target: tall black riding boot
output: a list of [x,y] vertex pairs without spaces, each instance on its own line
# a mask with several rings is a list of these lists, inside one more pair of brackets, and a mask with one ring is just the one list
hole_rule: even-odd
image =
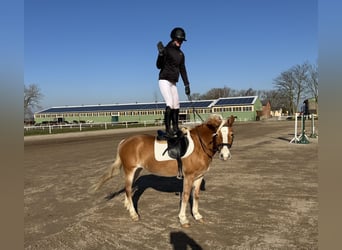
[[172,111],[170,107],[168,105],[165,110],[164,117],[165,127],[167,136],[172,137],[173,135],[171,128],[171,121]]
[[179,129],[178,125],[179,121],[179,109],[173,109],[171,113],[172,115],[172,121],[173,133],[176,135],[178,135],[180,130]]

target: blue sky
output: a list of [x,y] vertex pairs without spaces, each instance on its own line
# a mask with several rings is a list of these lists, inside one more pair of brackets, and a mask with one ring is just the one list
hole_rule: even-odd
[[[25,0],[24,4],[24,80],[25,86],[34,83],[39,86],[44,96],[41,102],[43,108],[55,106],[163,101],[158,86],[158,70],[155,65],[157,54],[156,43],[161,40],[165,45],[168,41],[171,29],[179,25],[185,29],[187,38],[182,47],[186,57],[186,64],[192,93],[203,94],[212,88],[228,87],[236,90],[252,88],[258,90],[273,90],[273,80],[282,72],[297,64],[301,64],[307,61],[316,65],[318,58],[318,0],[242,0],[181,1],[133,0],[118,1],[110,0]],[[178,86],[181,100],[186,100],[183,83],[180,79]]]

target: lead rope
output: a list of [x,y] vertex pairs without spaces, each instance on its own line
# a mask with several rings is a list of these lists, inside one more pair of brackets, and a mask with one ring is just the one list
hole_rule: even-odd
[[203,123],[204,121],[197,111],[194,106],[194,102],[193,104],[192,99],[190,95],[187,96],[191,104],[190,103],[190,107],[192,107],[193,114],[194,118],[194,124],[196,121],[196,113],[197,115]]

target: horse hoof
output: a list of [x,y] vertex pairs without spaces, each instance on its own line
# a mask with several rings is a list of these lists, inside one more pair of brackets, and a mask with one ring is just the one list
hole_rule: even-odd
[[183,229],[184,228],[189,228],[190,227],[190,223],[186,223],[181,225]]
[[140,218],[138,217],[140,216],[132,216],[132,218],[131,216],[132,220],[136,222],[137,220],[138,222]]
[[202,224],[206,223],[204,222],[206,221],[202,218],[201,218],[197,220],[196,221]]

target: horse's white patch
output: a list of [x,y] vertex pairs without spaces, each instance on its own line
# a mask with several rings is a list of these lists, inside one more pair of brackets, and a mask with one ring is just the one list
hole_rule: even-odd
[[229,128],[227,127],[222,127],[221,130],[222,137],[223,141],[223,143],[228,143],[228,138]]
[[[165,151],[167,149],[167,145],[168,146],[166,141],[159,141],[156,139],[155,138],[154,147],[154,154],[155,158],[157,161],[161,161],[174,160],[173,158],[169,157],[168,153],[166,152]],[[184,158],[188,156],[193,152],[194,148],[194,143],[191,137],[189,129],[185,132],[189,142],[188,148],[186,152],[182,158]],[[163,156],[164,151],[165,152],[165,153]]]
[[228,144],[228,140],[229,128],[225,126],[220,129],[222,136],[224,146],[222,147],[220,151],[219,156],[221,159],[226,160],[231,158],[230,150],[229,150],[228,146],[225,146]]

